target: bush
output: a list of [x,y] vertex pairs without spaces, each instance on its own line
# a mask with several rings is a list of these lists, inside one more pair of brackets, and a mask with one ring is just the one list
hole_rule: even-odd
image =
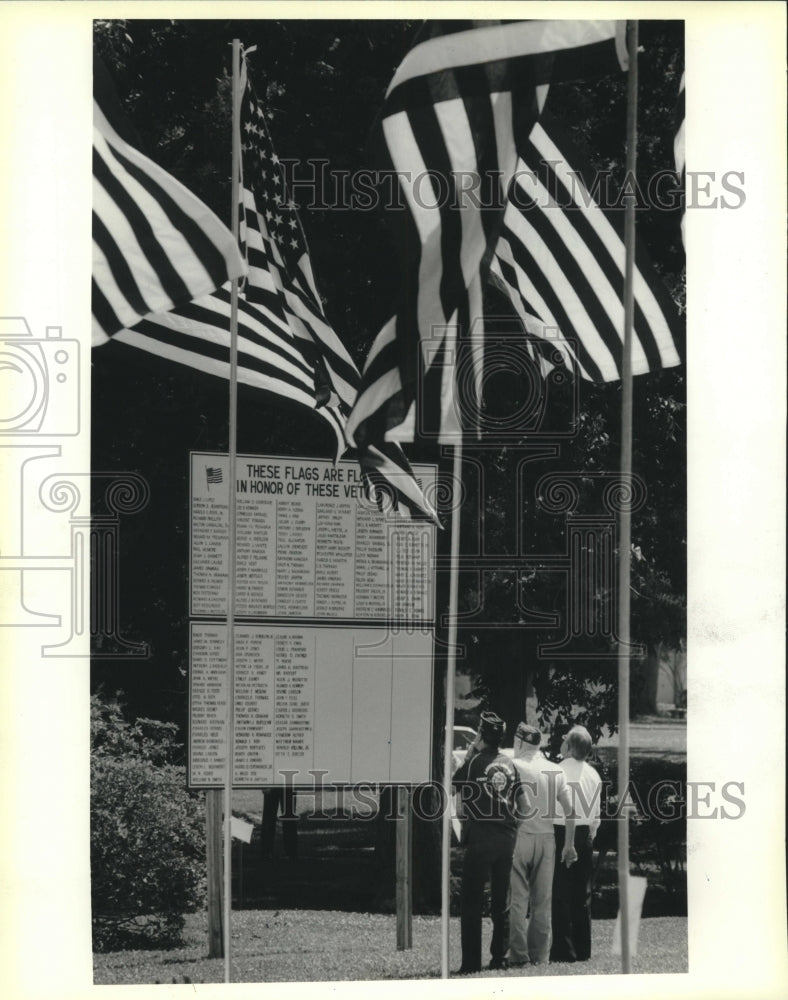
[[94,950],[104,951],[127,947],[163,947],[180,943],[185,913],[204,903],[205,879],[204,815],[200,797],[187,791],[184,766],[174,763],[181,751],[172,725],[141,719],[130,725],[124,718],[117,700],[107,701],[95,695],[91,704],[91,829],[92,919]]
[[[687,915],[686,844],[686,760],[683,755],[636,755],[630,759],[630,796],[636,811],[629,823],[629,852],[632,874],[648,877],[648,887],[643,909],[643,916]],[[595,842],[599,855],[599,868],[607,867],[608,872],[598,871],[597,886],[595,893],[595,916],[614,916],[617,911],[617,874],[612,860],[608,859],[605,866],[605,855],[616,854],[618,826],[616,819],[618,802],[617,789],[617,758],[614,750],[602,750],[594,763],[604,780],[608,800],[603,805],[603,821]],[[605,887],[615,890],[606,901],[602,899]]]

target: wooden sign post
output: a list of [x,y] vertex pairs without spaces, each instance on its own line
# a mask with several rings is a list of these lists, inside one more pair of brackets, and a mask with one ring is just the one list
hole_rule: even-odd
[[207,790],[205,794],[206,808],[207,897],[208,913],[208,958],[220,958],[224,957],[222,911],[222,788]]
[[412,813],[411,804],[412,792],[410,786],[400,785],[397,790],[396,851],[396,898],[397,950],[407,950],[412,948]]

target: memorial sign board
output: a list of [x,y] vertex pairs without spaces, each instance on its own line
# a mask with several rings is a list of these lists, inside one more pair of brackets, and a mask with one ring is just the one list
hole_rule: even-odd
[[[368,497],[354,463],[240,455],[236,463],[237,526],[233,784],[237,787],[258,787],[291,781],[294,785],[409,782],[429,781],[432,732],[435,526],[381,510]],[[194,452],[191,457],[190,607],[191,611],[189,781],[193,787],[220,787],[224,774],[227,652],[228,456]],[[435,488],[435,467],[419,466],[414,470],[425,489]]]

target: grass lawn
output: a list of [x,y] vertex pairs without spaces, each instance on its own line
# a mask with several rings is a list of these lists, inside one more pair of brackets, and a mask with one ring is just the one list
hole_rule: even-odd
[[[233,982],[244,983],[436,978],[440,976],[440,919],[436,917],[413,917],[413,949],[397,952],[395,918],[387,915],[303,910],[260,911],[247,910],[233,912]],[[94,984],[214,983],[224,981],[224,960],[207,958],[207,915],[200,913],[187,916],[184,947],[165,951],[127,951],[94,955]],[[663,917],[641,920],[638,953],[631,963],[633,973],[683,973],[688,969],[687,918]],[[480,977],[531,977],[571,975],[617,974],[621,971],[620,958],[611,954],[614,920],[597,920],[593,926],[593,953],[590,962],[481,973]],[[451,918],[451,969],[459,968],[459,919]],[[490,921],[484,920],[484,954],[489,953]]]

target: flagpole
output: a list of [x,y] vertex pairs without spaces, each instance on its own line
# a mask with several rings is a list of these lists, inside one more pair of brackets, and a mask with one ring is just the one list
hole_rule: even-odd
[[[629,930],[629,817],[625,806],[629,781],[630,620],[631,507],[624,502],[619,517],[618,644],[618,709],[619,731],[618,762],[618,798],[620,811],[617,844],[622,973],[631,973]],[[627,200],[625,210],[625,249],[624,328],[622,374],[621,474],[624,492],[631,482],[632,466],[632,424],[633,396],[631,355],[634,307],[635,198],[634,192]],[[634,178],[636,165],[638,78],[638,21],[627,21],[627,39],[629,62],[627,102],[627,134],[626,179]]]
[[458,430],[458,438],[453,450],[452,514],[449,595],[449,620],[445,702],[446,703],[443,791],[444,795],[444,808],[442,818],[442,834],[441,977],[446,980],[449,976],[450,897],[451,796],[452,762],[457,634],[459,555],[462,443],[462,432]]
[[[232,840],[232,788],[234,745],[234,644],[236,537],[236,508],[237,396],[238,312],[238,279],[234,278],[231,284],[229,420],[228,467],[228,549],[226,737],[226,750],[224,787],[224,982],[231,983]],[[232,43],[232,182],[231,229],[237,242],[239,238],[240,109],[240,39],[234,39]]]

